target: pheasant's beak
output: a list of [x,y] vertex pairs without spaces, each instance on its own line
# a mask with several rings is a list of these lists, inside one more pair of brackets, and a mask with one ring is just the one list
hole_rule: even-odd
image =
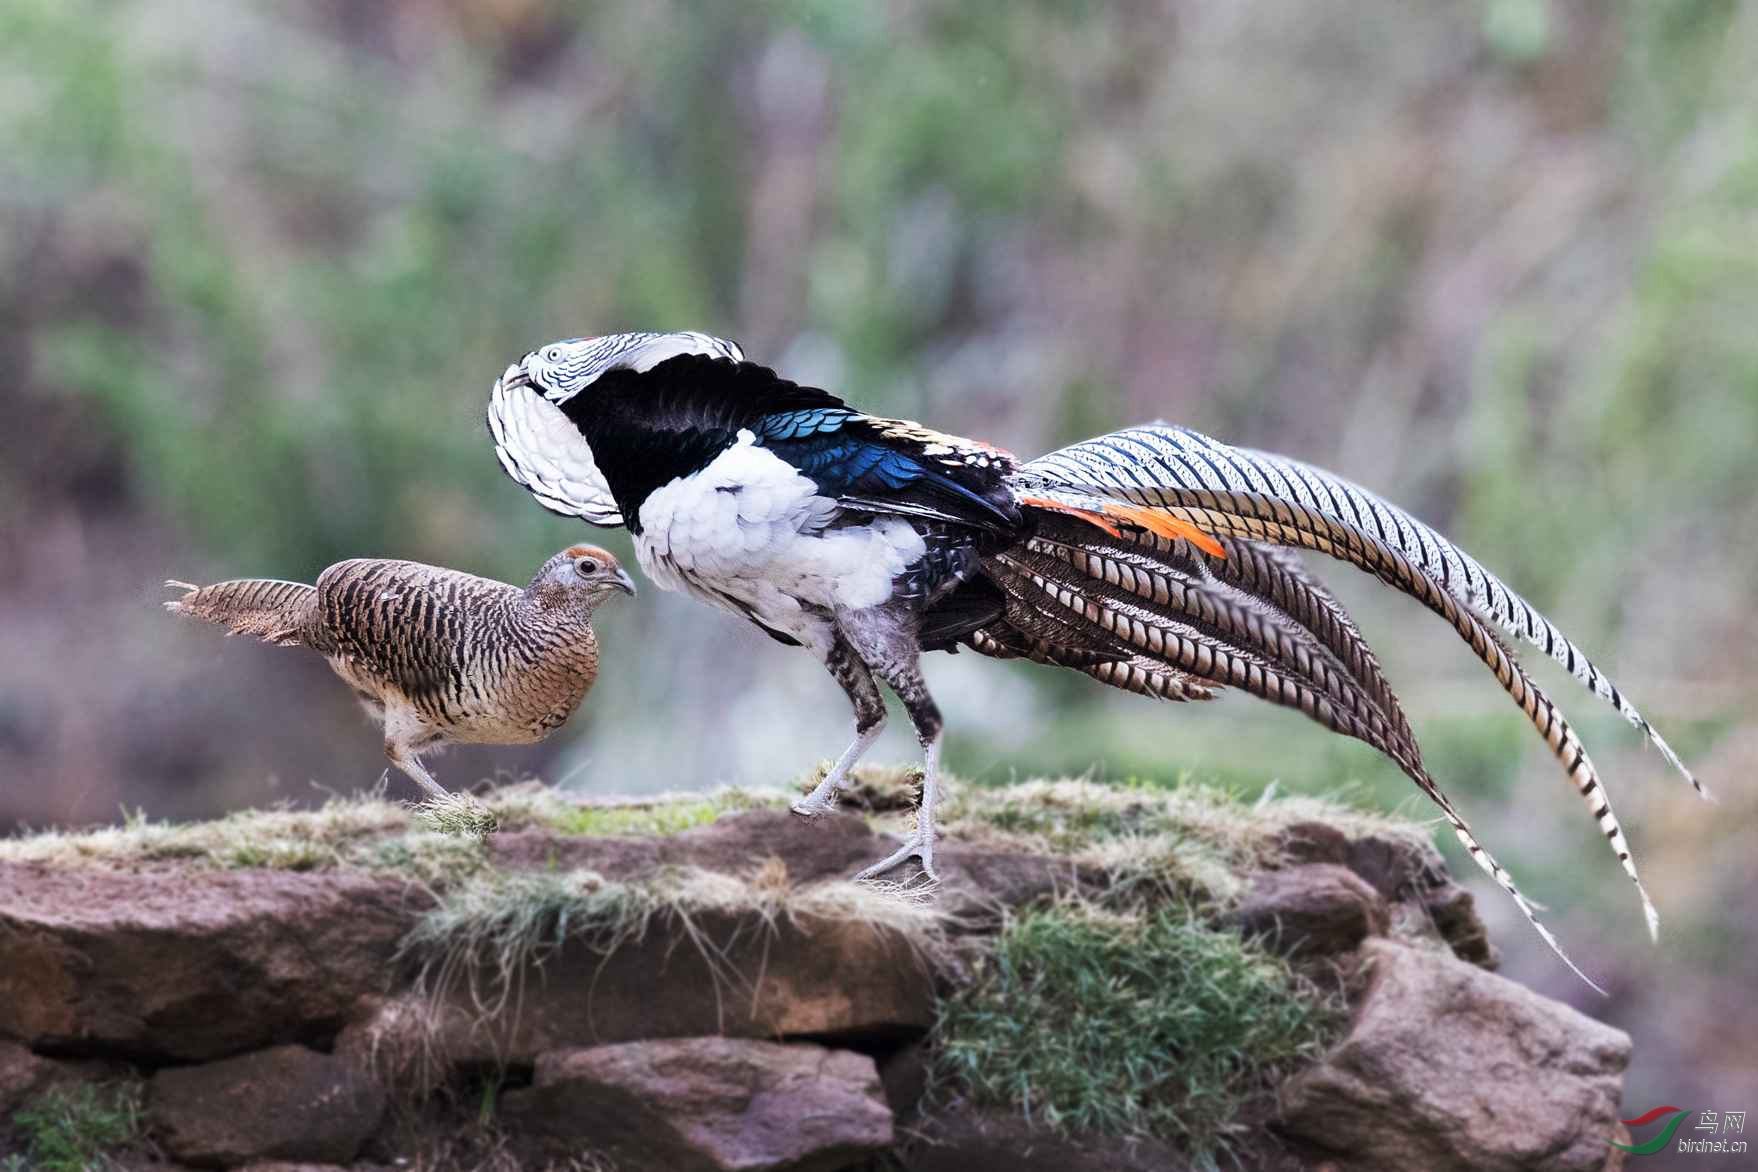
[[637,592],[635,583],[627,571],[619,567],[616,576],[615,585],[631,597],[635,596]]
[[517,387],[530,386],[532,382],[522,362],[508,366],[500,381],[503,390],[511,390]]

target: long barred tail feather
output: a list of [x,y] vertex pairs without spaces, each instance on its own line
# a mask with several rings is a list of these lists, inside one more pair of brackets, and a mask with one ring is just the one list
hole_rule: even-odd
[[228,635],[241,634],[257,637],[268,643],[285,646],[302,645],[315,619],[317,594],[313,585],[269,579],[241,579],[200,587],[174,580],[165,582],[166,587],[185,591],[182,597],[164,602],[167,611],[226,626]]
[[1281,590],[1283,605],[1257,594],[1247,602],[1211,588],[1213,568],[1199,565],[1200,553],[1184,543],[1144,534],[1131,549],[1128,537],[1086,536],[1061,517],[1040,519],[1033,537],[985,561],[985,572],[1007,598],[1005,615],[966,640],[977,651],[1063,664],[1135,692],[1189,700],[1192,687],[1233,686],[1274,703],[1297,708],[1329,729],[1365,741],[1390,757],[1438,807],[1473,859],[1504,889],[1559,958],[1592,987],[1599,989],[1568,957],[1504,868],[1497,863],[1423,766],[1415,741],[1374,659],[1357,656],[1349,639],[1360,637],[1330,595],[1288,594],[1300,582],[1286,567],[1241,541],[1222,537],[1224,561],[1237,579],[1257,582],[1267,594]]
[[[1556,626],[1464,551],[1398,507],[1324,470],[1271,454],[1234,449],[1187,429],[1154,424],[1099,437],[1032,461],[1015,472],[1015,496],[1035,520],[1033,534],[984,566],[1011,598],[1004,621],[982,634],[993,642],[1009,622],[1054,646],[1099,646],[1117,657],[1104,671],[1129,683],[1171,670],[1198,684],[1231,685],[1303,711],[1328,727],[1372,744],[1394,760],[1441,810],[1472,856],[1514,900],[1548,944],[1578,973],[1507,873],[1486,851],[1424,768],[1413,734],[1376,660],[1343,608],[1300,563],[1297,551],[1306,548],[1349,562],[1423,603],[1453,626],[1547,742],[1639,893],[1650,935],[1658,935],[1658,919],[1602,780],[1572,727],[1497,636],[1495,628],[1539,646],[1639,729],[1705,798],[1709,795],[1635,706]],[[1194,549],[1179,526],[1194,526],[1211,540]],[[1066,663],[1068,651],[1037,649],[1033,658]],[[1160,513],[1180,525],[1144,524],[1141,510]]]
[[[1171,688],[1187,699],[1191,681],[1203,689],[1234,686],[1272,702],[1297,708],[1327,727],[1421,766],[1420,752],[1402,712],[1381,677],[1370,677],[1366,687],[1315,633],[1264,598],[1243,599],[1207,580],[1194,559],[1199,555],[1182,541],[1169,543],[1170,552],[1155,555],[1108,541],[1087,542],[1080,525],[1055,518],[1040,523],[1034,536],[985,560],[985,572],[1007,597],[1005,616],[972,645],[993,655],[997,646],[1047,662],[1063,663],[1125,687],[1158,695]],[[1245,551],[1241,543],[1227,543],[1237,556]],[[1102,667],[1104,657],[1118,666]]]
[[1658,939],[1659,915],[1642,882],[1629,845],[1613,809],[1610,794],[1561,709],[1534,682],[1514,654],[1479,615],[1401,557],[1393,557],[1395,576],[1407,585],[1406,591],[1449,623],[1490,671],[1545,741],[1575,787],[1621,865],[1637,889],[1651,938]]
[[1102,510],[1106,502],[1156,509],[1211,534],[1313,549],[1350,562],[1405,590],[1404,583],[1384,572],[1385,555],[1395,551],[1453,596],[1511,635],[1541,648],[1640,731],[1704,798],[1710,796],[1655,728],[1591,660],[1548,619],[1462,549],[1402,509],[1328,471],[1277,455],[1234,448],[1186,428],[1161,424],[1128,429],[1061,449],[1024,465],[1016,475],[1017,495],[1055,501],[1068,508]]

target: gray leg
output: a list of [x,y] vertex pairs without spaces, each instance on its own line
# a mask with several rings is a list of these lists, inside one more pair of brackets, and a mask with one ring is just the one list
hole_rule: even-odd
[[386,744],[386,754],[392,763],[424,789],[431,799],[445,799],[453,796],[437,782],[419,761],[413,752]]
[[811,792],[791,807],[795,813],[809,818],[832,809],[836,795],[846,786],[850,771],[883,730],[886,718],[884,701],[870,671],[846,640],[838,635],[826,659],[826,665],[850,699],[855,714],[855,738],[826,775]]
[[384,750],[390,762],[417,783],[433,799],[447,799],[452,796],[428,772],[417,758],[418,748],[430,746],[435,739],[430,729],[422,724],[412,713],[398,709],[389,709],[386,714]]
[[883,679],[897,694],[906,708],[924,751],[922,796],[917,810],[916,828],[897,851],[859,873],[857,879],[874,878],[914,857],[920,860],[922,871],[932,880],[938,880],[933,858],[937,831],[935,818],[940,794],[938,776],[942,720],[922,678],[912,639],[910,654],[881,663],[878,667]]

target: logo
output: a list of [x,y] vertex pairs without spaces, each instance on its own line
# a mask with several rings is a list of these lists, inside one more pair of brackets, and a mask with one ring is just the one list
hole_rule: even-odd
[[[1746,1111],[1721,1112],[1706,1110],[1682,1109],[1668,1105],[1654,1108],[1634,1118],[1620,1121],[1631,1129],[1647,1125],[1667,1116],[1671,1117],[1661,1131],[1647,1142],[1637,1145],[1629,1145],[1608,1141],[1613,1146],[1632,1154],[1643,1155],[1660,1152],[1671,1144],[1675,1134],[1690,1116],[1698,1116],[1692,1132],[1705,1132],[1713,1136],[1743,1133]],[[1743,1153],[1748,1149],[1744,1140],[1714,1139],[1692,1136],[1677,1140],[1677,1149],[1682,1152],[1720,1152]]]

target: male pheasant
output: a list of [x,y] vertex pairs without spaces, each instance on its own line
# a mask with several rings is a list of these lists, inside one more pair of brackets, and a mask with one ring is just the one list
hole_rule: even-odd
[[451,798],[419,761],[420,752],[449,743],[522,744],[542,741],[570,717],[596,681],[599,651],[591,623],[596,607],[613,593],[634,594],[634,584],[611,553],[592,545],[576,545],[551,556],[525,588],[409,560],[354,559],[331,565],[313,585],[266,579],[233,580],[202,587],[180,582],[166,583],[187,592],[165,608],[279,645],[305,647],[321,653],[383,726],[386,757],[437,801]]
[[[1338,601],[1302,567],[1294,549],[1314,550],[1353,564],[1424,603],[1458,631],[1527,716],[1567,772],[1639,892],[1642,885],[1603,785],[1568,722],[1521,668],[1493,628],[1538,645],[1645,734],[1688,779],[1680,760],[1625,696],[1560,630],[1463,550],[1400,508],[1327,471],[1281,456],[1234,448],[1186,428],[1154,423],[1095,438],[1025,463],[993,446],[862,413],[827,392],[786,381],[724,340],[686,331],[565,340],[529,353],[494,383],[486,419],[502,468],[549,510],[632,531],[641,565],[659,583],[745,616],[777,639],[816,654],[848,694],[855,711],[855,740],[796,811],[809,817],[827,809],[886,718],[875,676],[899,695],[925,750],[924,781],[915,834],[867,875],[916,857],[932,877],[941,718],[921,678],[920,653],[964,648],[1071,668],[1120,688],[1167,700],[1207,699],[1229,686],[1299,711],[1386,754],[1434,801],[1475,860],[1502,886],[1560,957],[1556,941],[1425,769],[1414,734],[1375,657]],[[1640,895],[1652,932],[1658,920],[1645,892]]]

